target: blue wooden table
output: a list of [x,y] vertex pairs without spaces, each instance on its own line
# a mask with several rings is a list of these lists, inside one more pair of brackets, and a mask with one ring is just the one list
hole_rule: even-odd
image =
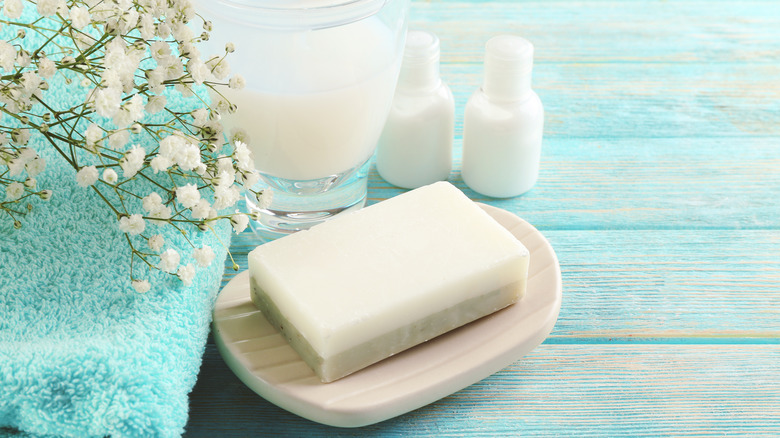
[[[207,348],[198,382],[192,393],[187,436],[339,436],[654,435],[719,435],[780,436],[780,3],[773,1],[471,1],[433,0],[413,2],[411,26],[437,32],[442,43],[442,74],[454,92],[457,105],[455,168],[450,179],[473,199],[512,211],[536,226],[550,240],[560,260],[563,279],[563,305],[557,325],[545,343],[504,370],[438,402],[386,422],[359,429],[336,429],[307,421],[274,406],[247,389],[227,368],[211,341]],[[540,179],[535,189],[521,197],[507,200],[486,199],[465,188],[459,173],[463,106],[480,81],[483,47],[488,38],[502,32],[528,37],[536,46],[534,85],[547,110]],[[371,172],[369,194],[372,204],[402,192]],[[240,235],[231,246],[242,265],[253,244],[251,238]]]

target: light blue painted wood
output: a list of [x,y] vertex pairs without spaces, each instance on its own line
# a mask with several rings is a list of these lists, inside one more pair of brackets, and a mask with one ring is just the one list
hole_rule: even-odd
[[[450,179],[476,201],[489,203],[520,215],[541,230],[558,229],[778,229],[780,223],[780,137],[700,138],[649,139],[645,138],[613,139],[564,139],[553,137],[544,140],[539,181],[531,191],[518,198],[501,200],[487,198],[467,189],[460,178],[458,164]],[[370,196],[373,202],[401,193],[372,173]]]
[[196,398],[191,403],[190,437],[233,436],[330,436],[355,437],[385,436],[484,437],[509,436],[725,436],[780,436],[780,373],[776,372],[780,354],[779,345],[543,345],[526,357],[498,373],[436,403],[379,424],[357,429],[338,429],[303,420],[259,398],[232,375],[212,346],[206,352],[202,371],[212,378],[198,380],[195,391],[213,394],[210,398]]
[[[622,342],[645,343],[670,342],[757,342],[780,343],[780,232],[773,230],[645,230],[550,230],[543,232],[555,249],[560,262],[563,280],[564,300],[557,323],[551,335],[551,340],[559,343]],[[246,255],[257,243],[250,234],[246,233],[234,239],[232,247],[236,253],[236,262],[246,267]],[[234,274],[228,271],[224,280],[225,285]]]
[[[776,1],[572,1],[467,1],[433,0],[413,2],[412,26],[435,31],[442,40],[442,72],[457,100],[453,181],[473,199],[515,212],[542,230],[556,250],[562,266],[564,298],[559,320],[549,340],[525,358],[494,376],[410,414],[359,430],[339,430],[304,421],[258,398],[228,371],[212,344],[208,345],[200,378],[191,397],[191,418],[187,436],[289,435],[294,436],[612,436],[709,435],[780,436],[780,80],[780,9]],[[534,86],[548,110],[539,185],[522,197],[504,200],[487,199],[467,189],[459,177],[463,105],[480,82],[483,45],[491,35],[508,32],[526,36],[537,46]],[[371,172],[369,197],[373,203],[402,193]],[[255,246],[250,234],[235,237],[232,248],[237,261],[246,268],[246,254]]]

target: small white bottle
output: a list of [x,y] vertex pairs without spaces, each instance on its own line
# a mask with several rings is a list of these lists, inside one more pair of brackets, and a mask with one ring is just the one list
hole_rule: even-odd
[[452,147],[454,131],[454,99],[449,87],[441,80],[439,71],[440,47],[438,36],[429,32],[412,30],[408,32],[399,79],[391,109],[377,147],[376,167],[381,177],[395,186],[410,189],[448,179],[452,164]]
[[520,37],[502,34],[487,41],[484,63],[484,79],[482,87],[475,92],[468,102],[464,112],[462,178],[471,189],[486,196],[502,198],[518,196],[530,190],[537,181],[541,151],[544,116],[543,106],[538,96],[531,88],[534,48],[530,42]]

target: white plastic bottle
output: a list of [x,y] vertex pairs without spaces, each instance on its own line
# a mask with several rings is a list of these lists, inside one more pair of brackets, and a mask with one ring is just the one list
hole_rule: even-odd
[[462,178],[471,189],[486,196],[503,198],[521,195],[531,189],[537,181],[541,151],[544,115],[543,106],[538,96],[531,88],[534,48],[530,42],[520,37],[508,35],[491,38],[486,45],[483,86],[472,95],[465,108],[463,134]]
[[439,71],[440,49],[439,39],[433,33],[413,30],[408,32],[400,75],[391,110],[378,144],[376,162],[378,173],[388,182],[396,186],[412,189],[448,178],[451,170],[454,123],[454,98],[448,86],[441,80]]

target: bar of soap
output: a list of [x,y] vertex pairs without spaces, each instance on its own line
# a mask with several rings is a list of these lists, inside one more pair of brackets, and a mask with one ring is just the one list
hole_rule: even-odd
[[399,352],[510,305],[525,294],[529,252],[518,240],[449,182],[438,182],[412,191],[260,246],[249,254],[252,300],[324,383],[333,381]]

